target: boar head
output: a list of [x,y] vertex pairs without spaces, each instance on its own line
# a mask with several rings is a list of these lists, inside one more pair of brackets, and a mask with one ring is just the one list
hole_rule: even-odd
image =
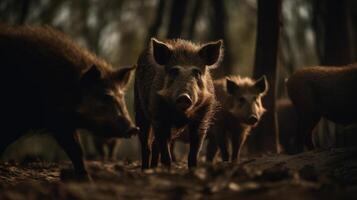
[[266,76],[262,76],[262,77],[255,81],[249,79],[245,79],[249,81],[237,81],[233,79],[227,78],[226,83],[227,91],[231,96],[233,100],[231,106],[230,104],[229,112],[240,121],[248,125],[255,126],[258,122],[265,111],[265,110],[262,104],[262,97],[267,93],[268,89],[268,84]]
[[132,121],[127,110],[125,99],[125,91],[128,85],[130,79],[131,73],[135,67],[129,67],[116,70],[102,70],[96,66],[94,64],[90,69],[83,74],[80,80],[81,96],[81,100],[78,111],[83,127],[93,132],[98,135],[105,137],[129,137],[134,134],[136,134],[138,130]]

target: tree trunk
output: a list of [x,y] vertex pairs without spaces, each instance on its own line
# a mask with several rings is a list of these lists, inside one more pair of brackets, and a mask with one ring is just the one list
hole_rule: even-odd
[[351,62],[353,57],[353,53],[351,44],[352,40],[352,33],[350,13],[350,0],[342,0],[338,1],[334,0],[325,0],[323,1],[315,1],[314,6],[314,21],[313,27],[315,28],[315,32],[317,40],[317,49],[321,64],[326,66],[335,65],[345,65]]
[[188,29],[188,35],[187,33],[188,39],[192,40],[194,37],[195,30],[197,19],[201,10],[200,8],[202,7],[202,0],[195,0],[192,10],[191,18]]
[[212,5],[214,12],[213,24],[212,26],[213,38],[214,40],[223,39],[225,52],[223,61],[221,66],[219,70],[215,71],[215,76],[216,78],[220,78],[224,76],[229,75],[233,72],[231,58],[230,45],[227,34],[225,24],[227,24],[227,15],[226,10],[224,4],[225,1],[219,0],[211,0]]
[[46,8],[41,11],[39,19],[40,19],[42,24],[52,24],[55,17],[57,13],[56,11],[60,8],[63,3],[66,3],[63,1],[51,1]]
[[186,14],[188,0],[173,0],[171,10],[169,28],[168,27],[167,38],[169,39],[180,38],[183,30],[184,24],[184,18]]
[[18,24],[21,25],[25,24],[27,16],[28,16],[30,7],[30,0],[22,0],[21,3],[22,4],[21,7],[21,12],[19,16]]
[[279,136],[277,126],[277,117],[275,108],[276,92],[276,83],[277,61],[279,42],[281,7],[281,0],[270,1],[264,0],[258,0],[258,17],[256,49],[255,62],[253,75],[256,79],[266,74],[269,85],[269,89],[268,93],[263,100],[263,104],[268,111],[263,116],[260,123],[256,129],[255,134],[253,134],[249,145],[250,149],[256,152],[266,151],[279,152]]
[[168,1],[164,0],[160,0],[158,3],[156,11],[156,15],[154,21],[150,27],[148,33],[148,34],[145,45],[146,44],[149,44],[151,38],[153,37],[157,37],[158,33],[163,21],[164,12],[166,3],[164,3]]
[[351,11],[350,15],[352,31],[352,37],[353,41],[352,43],[353,61],[356,61],[357,59],[357,1],[351,1],[350,4],[351,2],[350,8],[351,6]]

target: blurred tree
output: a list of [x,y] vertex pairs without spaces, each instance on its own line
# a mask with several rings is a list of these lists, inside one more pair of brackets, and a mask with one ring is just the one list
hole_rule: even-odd
[[202,0],[195,0],[194,3],[192,10],[192,12],[190,22],[189,24],[187,37],[192,40],[194,38],[195,28],[198,17],[201,10],[202,4]]
[[352,46],[352,34],[350,14],[350,0],[342,0],[338,1],[334,0],[314,0],[314,25],[316,34],[317,42],[317,49],[320,60],[322,65],[345,65],[351,62],[353,57]]
[[170,20],[168,29],[166,37],[169,39],[180,38],[182,34],[184,25],[184,21],[187,10],[188,0],[173,0],[171,8],[170,16]]
[[51,1],[51,2],[47,4],[48,5],[41,9],[41,12],[39,18],[41,20],[42,24],[48,24],[46,25],[52,24],[55,17],[56,17],[57,11],[65,1]]
[[167,0],[159,0],[155,13],[155,17],[154,21],[150,27],[149,26],[148,35],[145,44],[149,44],[151,38],[153,37],[157,37],[158,33],[163,21],[164,13],[165,8]]
[[18,24],[24,24],[29,12],[30,6],[30,4],[31,0],[21,0],[21,5],[22,3],[21,10],[21,14],[19,15],[19,19]]
[[214,40],[223,39],[224,43],[224,46],[225,50],[223,62],[220,68],[220,70],[216,70],[215,73],[216,78],[218,78],[229,75],[233,72],[232,67],[232,62],[230,48],[230,43],[227,32],[226,28],[227,20],[228,20],[226,11],[224,1],[220,0],[211,0],[211,4],[213,9],[214,14],[212,20],[212,34]]
[[263,100],[263,104],[267,110],[262,119],[250,141],[249,149],[255,152],[266,150],[275,152],[279,151],[279,136],[277,126],[277,117],[275,108],[276,92],[276,80],[277,62],[280,26],[281,8],[281,0],[270,1],[262,0],[258,0],[258,17],[257,34],[256,51],[253,77],[256,79],[266,74],[269,85],[269,91]]
[[352,50],[354,53],[354,55],[353,60],[356,61],[357,59],[357,1],[350,1],[351,5],[350,7],[351,9],[351,17],[352,34],[352,40],[353,38],[352,46]]

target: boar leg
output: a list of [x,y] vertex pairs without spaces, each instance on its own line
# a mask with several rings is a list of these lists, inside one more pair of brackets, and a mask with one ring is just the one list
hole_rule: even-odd
[[111,141],[107,143],[108,153],[108,157],[111,161],[115,161],[117,157],[116,150],[115,152],[116,148],[116,145],[117,147],[118,141],[116,140],[112,141]]
[[105,160],[104,144],[105,143],[101,140],[103,139],[95,138],[95,140],[94,144],[97,151],[101,160]]
[[57,132],[54,136],[59,145],[62,147],[72,162],[74,167],[75,173],[78,177],[79,179],[86,180],[90,180],[90,176],[89,176],[85,167],[84,161],[83,158],[83,154],[80,143],[79,142],[79,138],[77,132],[73,131],[72,130],[72,134],[69,134],[69,132]]
[[244,133],[243,132],[239,138],[233,137],[232,138],[232,154],[231,158],[232,162],[239,162],[240,160],[240,155],[243,147],[247,138],[247,134]]
[[312,138],[312,131],[318,122],[320,120],[321,116],[317,110],[315,104],[309,102],[309,103],[304,104],[304,106],[299,108],[303,108],[302,109],[298,109],[298,125],[297,146],[297,150],[298,152],[302,152],[304,150],[304,146],[307,145],[307,146],[310,151],[313,147]]
[[298,122],[298,127],[297,146],[297,152],[302,152],[304,149],[304,145],[305,147],[305,144],[310,151],[313,147],[312,138],[312,131],[320,119],[320,117],[312,115],[306,114],[301,117],[299,115]]
[[140,126],[140,132],[139,137],[141,145],[141,152],[142,166],[142,170],[147,169],[149,168],[150,164],[150,159],[151,151],[149,139],[150,135],[151,126],[148,120],[144,118],[144,115],[141,109],[136,109],[136,116],[135,114],[136,119],[136,123],[139,128]]
[[212,163],[216,154],[218,149],[215,140],[211,135],[208,139],[208,141],[206,153],[206,161]]
[[198,156],[200,151],[206,134],[206,130],[200,130],[199,126],[195,125],[191,126],[190,125],[189,132],[190,146],[188,160],[188,167],[190,168],[195,167],[197,166],[197,162]]
[[141,147],[142,165],[142,169],[148,169],[149,167],[149,162],[150,158],[151,150],[149,142],[149,127],[147,126],[140,126],[139,124],[140,130],[140,134],[139,138],[140,138]]
[[156,168],[158,166],[159,156],[160,154],[157,140],[155,138],[152,144],[152,151],[151,166],[149,167],[153,168]]
[[176,160],[176,156],[174,151],[175,147],[175,141],[171,141],[170,146],[170,152],[173,163],[174,162],[178,161]]
[[221,135],[222,134],[222,136],[221,137],[217,137],[217,140],[221,155],[222,161],[229,161],[228,144],[227,138],[223,136],[224,134],[225,136],[225,134],[222,129]]
[[169,149],[170,138],[171,132],[171,127],[167,124],[169,123],[161,123],[158,125],[154,126],[155,142],[156,140],[157,144],[160,153],[160,157],[161,163],[167,167],[170,167],[171,165],[171,157]]
[[298,124],[297,147],[297,153],[304,151],[304,145],[307,144],[311,148],[313,147],[312,142],[312,131],[315,126],[321,118],[321,114],[318,109],[318,103],[315,93],[311,87],[306,87],[303,94],[301,93],[291,96],[291,100],[292,100],[297,112],[298,120],[297,118]]

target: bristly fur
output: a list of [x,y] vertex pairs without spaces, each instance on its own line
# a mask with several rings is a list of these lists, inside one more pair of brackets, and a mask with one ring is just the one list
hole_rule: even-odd
[[254,85],[255,81],[252,79],[248,77],[242,77],[238,75],[233,76],[233,75],[229,76],[226,78],[234,82],[238,85],[243,88],[248,87],[250,87]]
[[[255,114],[258,121],[265,111],[265,110],[261,103],[261,97],[266,94],[266,89],[264,92],[260,91],[256,86],[257,81],[248,77],[242,77],[238,75],[227,77],[214,81],[215,93],[221,109],[215,114],[214,124],[210,128],[208,135],[207,151],[206,160],[212,162],[218,148],[220,149],[222,158],[225,162],[229,160],[229,155],[227,142],[230,142],[232,147],[231,158],[232,161],[239,160],[241,150],[254,125],[249,125],[246,120],[251,114]],[[243,96],[246,94],[251,94],[259,96],[259,98],[254,98],[255,103],[247,103],[235,110],[230,110],[236,107],[234,102],[237,102],[236,94],[228,93],[227,84],[227,80],[235,83],[239,88],[239,94]],[[256,113],[254,113],[248,110],[255,106]]]
[[311,150],[313,147],[311,136],[313,129],[322,117],[331,121],[344,125],[355,124],[357,121],[356,112],[357,114],[357,108],[355,105],[357,101],[357,63],[337,67],[331,66],[319,66],[303,68],[294,72],[287,82],[287,86],[288,94],[295,107],[297,112],[299,125],[298,124],[297,151],[298,152],[304,151],[304,144]]
[[[222,80],[218,80],[218,81],[222,81],[222,83],[220,83],[224,85],[224,90],[227,91],[226,82],[226,80],[227,79],[233,81],[234,82],[238,85],[240,89],[243,93],[246,92],[253,92],[257,89],[254,88],[254,84],[256,83],[256,80],[253,79],[248,77],[242,77],[238,75],[232,75],[230,76],[225,77],[227,78]],[[261,93],[261,95],[265,95],[267,93]]]
[[105,137],[114,137],[129,136],[133,126],[127,110],[123,96],[124,88],[129,80],[131,69],[124,69],[114,70],[108,63],[76,44],[64,34],[49,27],[35,27],[23,26],[17,27],[0,25],[0,51],[1,69],[3,74],[0,85],[2,94],[0,101],[0,109],[4,119],[1,125],[3,133],[0,142],[0,153],[11,143],[30,130],[44,129],[50,133],[67,154],[74,166],[75,174],[79,178],[90,179],[85,166],[77,133],[77,129],[86,129],[98,136]]
[[[173,53],[172,59],[175,60],[174,62],[180,63],[184,65],[191,65],[193,64],[202,62],[203,61],[199,60],[197,55],[200,49],[203,45],[204,44],[197,43],[193,43],[193,42],[181,39],[170,39],[172,40],[167,40],[163,41],[170,49]],[[220,50],[220,56],[218,60],[214,65],[210,66],[210,68],[215,68],[220,65],[220,64],[223,59],[224,55],[224,51],[223,44]],[[151,49],[149,50],[150,54],[148,57],[150,60],[151,64],[156,65],[157,65],[153,58],[152,53],[153,55],[153,50]]]
[[[222,59],[223,55],[222,41],[203,44],[196,44],[185,40],[179,39],[163,41],[152,39],[150,47],[144,50],[137,61],[138,66],[136,72],[134,88],[134,99],[136,118],[136,122],[141,130],[140,136],[142,151],[142,169],[148,168],[150,164],[149,158],[151,153],[151,148],[158,148],[151,141],[161,142],[169,138],[166,142],[172,138],[176,134],[171,131],[173,127],[178,128],[186,126],[190,133],[190,142],[195,150],[191,150],[195,153],[189,155],[188,160],[188,167],[196,166],[197,162],[196,158],[207,130],[210,124],[216,110],[216,102],[213,83],[209,69],[217,67]],[[187,89],[191,92],[199,94],[195,101],[190,109],[183,112],[177,109],[174,98],[171,94],[180,89],[186,87],[187,83],[183,80],[182,85],[177,85],[171,88],[167,87],[167,80],[173,80],[168,73],[170,67],[179,65],[193,67],[198,67],[204,70],[200,79],[201,89]],[[163,43],[165,52],[163,55],[167,60],[160,65],[154,52],[155,44]],[[162,163],[166,165],[170,165],[171,159],[168,155],[168,150],[162,146],[160,150]],[[211,55],[206,55],[206,48],[208,44],[214,44],[207,47],[213,48],[214,58],[210,58]],[[157,166],[157,154],[152,157],[151,167]],[[170,95],[163,95],[162,90],[169,88],[165,91]],[[195,143],[199,141],[199,145]],[[175,80],[181,80],[180,78]]]
[[49,26],[38,27],[26,26],[6,26],[4,25],[0,27],[0,36],[4,38],[10,38],[14,39],[18,38],[25,42],[30,44],[37,49],[32,49],[32,51],[41,51],[41,49],[45,49],[48,51],[47,54],[51,54],[65,59],[71,62],[75,66],[76,66],[81,73],[89,68],[90,66],[95,65],[105,74],[111,71],[111,66],[104,60],[99,58],[95,55],[83,48],[78,45],[71,39],[60,31],[56,30]]

